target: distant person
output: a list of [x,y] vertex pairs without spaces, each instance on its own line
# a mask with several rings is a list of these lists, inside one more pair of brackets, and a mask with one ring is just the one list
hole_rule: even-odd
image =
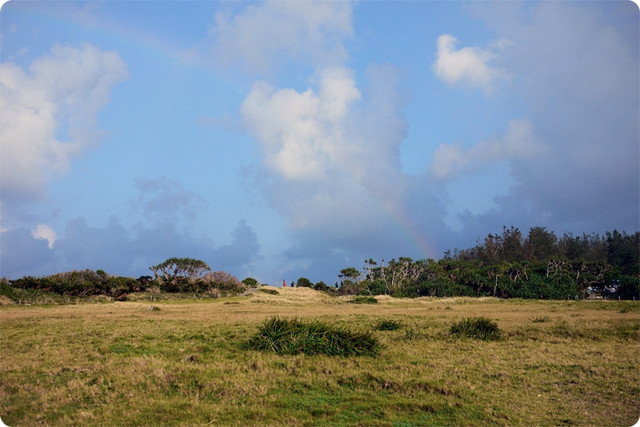
[[292,288],[295,287],[295,284],[292,280],[291,285]]

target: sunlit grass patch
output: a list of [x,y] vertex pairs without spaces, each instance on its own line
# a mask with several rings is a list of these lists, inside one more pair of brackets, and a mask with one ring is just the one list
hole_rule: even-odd
[[[627,311],[616,301],[581,302],[484,300],[460,305],[453,300],[379,299],[379,305],[348,305],[351,296],[333,298],[310,288],[278,288],[278,296],[259,292],[231,299],[238,304],[224,304],[227,300],[176,300],[40,306],[1,306],[0,416],[7,425],[484,425],[632,425],[637,419],[640,390],[638,386],[637,353],[640,331],[637,302]],[[370,332],[382,346],[378,357],[341,357],[301,354],[284,356],[273,351],[248,351],[245,345],[273,315],[305,324],[324,322],[328,328]],[[497,341],[454,340],[449,328],[462,317],[485,317],[498,323],[505,339]],[[374,326],[388,319],[402,324],[396,331],[377,331]],[[251,302],[259,297],[267,303],[256,305]],[[151,303],[161,311],[147,310]]]
[[263,323],[256,334],[246,343],[245,348],[255,350],[272,351],[278,354],[284,354],[293,355],[303,353],[309,355],[323,354],[333,356],[354,356],[375,355],[379,354],[380,346],[376,339],[368,332],[354,332],[344,327],[337,328],[318,321],[303,322],[297,319],[284,319],[277,317],[272,317]]

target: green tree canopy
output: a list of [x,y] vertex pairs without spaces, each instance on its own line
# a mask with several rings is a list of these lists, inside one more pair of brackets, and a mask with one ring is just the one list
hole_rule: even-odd
[[182,278],[192,279],[199,278],[212,269],[204,262],[200,260],[189,258],[170,258],[157,265],[148,268],[155,274],[156,278],[160,278],[161,277],[168,281],[175,281]]
[[310,288],[313,287],[313,283],[307,278],[303,277],[301,277],[297,280],[296,285],[296,287],[306,287]]

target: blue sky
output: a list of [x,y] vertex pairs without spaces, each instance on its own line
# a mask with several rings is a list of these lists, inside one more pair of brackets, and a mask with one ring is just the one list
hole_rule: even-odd
[[478,239],[512,224],[526,233],[531,226],[544,226],[560,235],[639,230],[638,7],[632,2],[325,2],[277,1],[255,2],[61,2],[13,1],[3,4],[1,17],[2,175],[0,276],[13,278],[87,268],[134,276],[148,274],[148,267],[171,257],[199,257],[215,269],[273,284],[302,277],[333,283],[342,267],[362,267],[364,259],[440,258],[447,249],[472,247]]

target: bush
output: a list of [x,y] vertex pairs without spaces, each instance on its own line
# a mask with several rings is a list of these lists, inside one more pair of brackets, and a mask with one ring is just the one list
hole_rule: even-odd
[[264,322],[255,335],[245,345],[246,349],[266,351],[272,351],[278,354],[293,355],[303,353],[307,355],[313,355],[322,354],[332,356],[352,356],[377,355],[380,349],[378,342],[370,333],[353,332],[345,328],[335,328],[318,321],[306,323],[296,319],[290,320],[273,317]]
[[316,283],[313,288],[318,291],[323,291],[325,292],[330,290],[330,288],[322,281],[320,281]]
[[246,286],[250,288],[257,288],[259,285],[258,281],[255,279],[251,277],[248,277],[241,281]]
[[303,287],[312,288],[313,286],[312,282],[307,278],[303,277],[301,277],[297,280],[296,285],[296,287]]
[[476,318],[464,318],[451,326],[449,332],[450,336],[454,336],[466,338],[472,338],[486,341],[499,339],[502,334],[496,322],[482,317]]
[[245,290],[244,285],[234,276],[229,273],[222,271],[214,271],[206,274],[203,278],[206,281],[210,282],[212,286],[222,291],[229,291],[237,293],[241,292]]

